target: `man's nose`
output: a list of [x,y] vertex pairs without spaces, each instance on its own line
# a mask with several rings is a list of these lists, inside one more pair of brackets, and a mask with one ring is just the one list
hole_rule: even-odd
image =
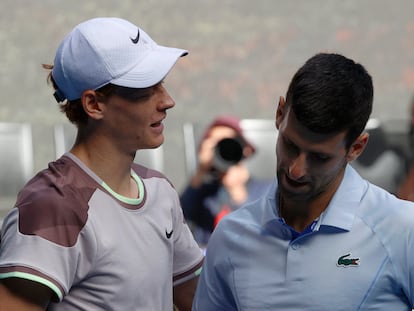
[[175,102],[173,98],[170,95],[167,90],[163,87],[162,86],[163,98],[161,102],[161,109],[164,110],[172,108],[175,106]]
[[307,170],[307,166],[306,155],[302,153],[301,153],[293,160],[289,167],[289,177],[293,180],[298,180],[305,176]]
[[164,106],[164,109],[169,109],[174,107],[175,106],[175,102],[173,98],[167,93],[165,98],[163,102]]

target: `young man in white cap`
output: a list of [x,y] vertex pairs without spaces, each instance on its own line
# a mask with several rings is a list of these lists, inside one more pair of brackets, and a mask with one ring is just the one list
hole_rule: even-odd
[[184,50],[159,46],[141,29],[127,21],[116,18],[95,18],[79,24],[65,37],[57,52],[50,77],[55,89],[55,98],[62,103],[61,109],[78,128],[77,140],[71,150],[34,177],[20,192],[15,206],[5,218],[1,233],[0,264],[0,310],[173,310],[173,302],[181,311],[190,309],[203,255],[184,221],[178,195],[168,180],[161,173],[133,163],[137,149],[155,148],[163,143],[163,123],[167,110],[176,105],[161,83],[177,60],[188,53]]

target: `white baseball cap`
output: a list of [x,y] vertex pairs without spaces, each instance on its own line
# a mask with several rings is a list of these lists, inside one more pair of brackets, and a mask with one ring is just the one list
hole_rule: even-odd
[[188,51],[176,48],[161,46],[152,40],[142,29],[127,21],[119,18],[94,18],[77,25],[62,41],[56,53],[52,76],[58,88],[54,95],[58,102],[66,100],[74,100],[80,98],[83,92],[90,89],[95,90],[109,83],[130,88],[144,88],[152,86],[162,81],[180,57],[187,55]]

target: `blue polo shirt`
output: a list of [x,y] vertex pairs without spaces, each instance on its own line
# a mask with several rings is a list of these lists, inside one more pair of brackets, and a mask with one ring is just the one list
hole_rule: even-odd
[[327,208],[307,231],[302,234],[295,234],[278,215],[276,198],[277,186],[276,179],[266,196],[226,216],[217,227],[208,243],[206,258],[193,305],[194,311],[272,310],[411,310],[414,304],[414,203],[397,199],[393,195],[361,178],[353,168],[348,165],[342,182]]

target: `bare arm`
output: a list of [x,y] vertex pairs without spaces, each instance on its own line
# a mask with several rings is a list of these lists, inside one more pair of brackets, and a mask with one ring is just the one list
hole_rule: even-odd
[[174,303],[176,307],[177,307],[179,311],[191,311],[192,304],[199,277],[197,276],[181,284],[174,286],[173,292],[174,298]]
[[44,311],[46,308],[52,296],[52,290],[38,283],[27,280],[15,278],[9,278],[7,279],[0,280],[0,311],[10,310],[33,311]]

